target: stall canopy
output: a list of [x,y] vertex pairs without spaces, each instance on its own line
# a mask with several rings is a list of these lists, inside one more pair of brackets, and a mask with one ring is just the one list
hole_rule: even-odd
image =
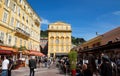
[[91,48],[84,50],[83,50],[78,53],[93,53],[102,51],[110,49],[120,49],[120,41],[112,43],[111,43],[104,45],[92,48]]
[[0,54],[12,54],[17,53],[17,49],[15,49],[11,47],[4,46],[0,46]]
[[33,51],[32,49],[29,53],[29,55],[40,56],[46,56],[44,54],[38,51]]
[[3,55],[6,54],[12,54],[12,51],[5,50],[1,50],[0,48],[0,55],[3,54]]
[[30,54],[29,50],[23,50],[22,54],[27,55],[29,55]]

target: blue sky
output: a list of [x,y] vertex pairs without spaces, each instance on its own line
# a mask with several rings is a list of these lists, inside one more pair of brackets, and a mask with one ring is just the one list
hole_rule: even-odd
[[53,23],[59,21],[65,22],[71,25],[72,29],[72,36],[76,37],[85,38],[83,39],[88,40],[92,38],[96,37],[96,33],[97,31],[99,35],[111,30],[120,26],[120,0],[28,0],[28,1],[31,6],[36,12],[40,17],[42,20],[41,29],[43,30],[47,30],[48,26],[48,24]]

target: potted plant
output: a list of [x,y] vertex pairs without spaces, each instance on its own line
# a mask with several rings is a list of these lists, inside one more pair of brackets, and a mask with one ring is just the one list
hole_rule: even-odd
[[25,46],[21,46],[17,49],[20,51],[26,50],[26,47]]
[[[23,53],[26,52],[24,51],[28,49],[24,46],[20,46],[18,49],[20,53],[20,58],[23,58]],[[25,61],[21,61],[23,62],[19,65],[21,66],[25,66]]]
[[76,69],[77,57],[77,52],[75,50],[71,50],[68,55],[70,62],[70,67],[72,76],[76,76]]

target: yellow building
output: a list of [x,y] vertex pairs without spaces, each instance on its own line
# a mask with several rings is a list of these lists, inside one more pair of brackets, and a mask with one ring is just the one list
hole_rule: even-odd
[[71,26],[68,24],[61,22],[55,22],[57,23],[53,23],[49,25],[48,30],[48,57],[52,57],[50,56],[54,57],[59,56],[66,55],[70,52],[71,46]]
[[40,51],[40,46],[39,48],[40,42],[40,22],[41,20],[31,7],[26,0],[0,0],[0,40],[2,44],[2,45],[9,46],[15,46],[19,48],[20,46],[24,46],[29,50],[33,50]]

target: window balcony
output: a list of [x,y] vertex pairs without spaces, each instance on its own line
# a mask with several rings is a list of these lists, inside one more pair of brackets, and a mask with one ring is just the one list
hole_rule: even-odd
[[35,25],[39,26],[40,24],[40,23],[37,19],[33,20],[35,21]]
[[15,31],[16,29],[16,33],[19,33],[27,37],[30,37],[30,34],[22,29],[23,28],[17,27],[16,27]]

